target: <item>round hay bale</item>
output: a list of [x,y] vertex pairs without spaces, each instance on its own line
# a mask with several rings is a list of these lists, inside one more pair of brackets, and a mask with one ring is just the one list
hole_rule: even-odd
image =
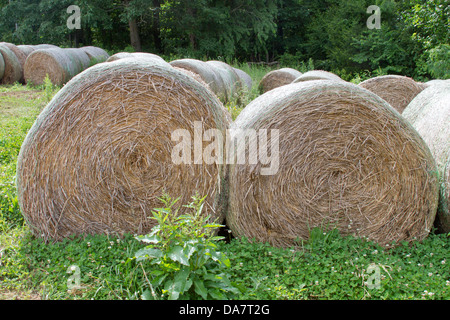
[[22,68],[23,68],[24,65],[27,58],[27,57],[23,51],[21,50],[15,45],[11,43],[3,42],[0,43],[0,44],[5,46],[9,48],[16,56]]
[[439,231],[445,233],[450,232],[450,82],[438,84],[435,84],[426,89],[414,98],[404,111],[402,115],[409,121],[422,137],[429,147],[437,163],[440,181],[440,199],[438,212],[436,222],[436,226]]
[[260,92],[264,93],[279,87],[292,83],[296,79],[302,75],[302,73],[294,69],[290,68],[283,68],[281,69],[275,70],[268,73],[264,76],[260,82],[259,87]]
[[109,57],[106,61],[107,62],[111,62],[126,58],[134,58],[138,60],[154,59],[158,60],[165,61],[163,58],[155,54],[149,53],[138,52],[132,53],[125,52],[121,52],[113,55]]
[[241,83],[242,88],[245,88],[248,92],[251,91],[251,90],[253,86],[253,81],[250,75],[246,73],[246,72],[242,70],[237,68],[233,68],[236,73],[238,76]]
[[21,65],[16,55],[6,46],[0,43],[0,52],[3,58],[4,64],[5,64],[3,77],[1,80],[1,84],[12,84],[16,82],[20,82],[23,76],[23,70]]
[[214,71],[218,76],[222,78],[222,80],[226,94],[226,102],[231,101],[234,97],[238,96],[242,89],[242,86],[239,77],[232,67],[226,63],[221,61],[207,61],[206,63],[211,66]]
[[79,70],[75,73],[77,74],[81,72],[90,67],[91,63],[91,60],[88,55],[85,51],[79,48],[64,48],[63,50],[65,51],[68,56],[72,59],[73,63],[77,66],[77,70]]
[[297,83],[305,81],[323,80],[336,81],[344,81],[338,76],[333,73],[327,71],[321,70],[312,70],[303,74],[293,81],[293,83]]
[[79,48],[84,51],[88,56],[91,61],[91,65],[93,63],[99,63],[104,62],[110,57],[108,53],[103,49],[98,47],[92,46],[87,46],[85,47]]
[[2,55],[0,52],[0,84],[3,77],[5,70],[5,63]]
[[34,50],[45,49],[59,48],[58,46],[50,44],[40,44],[36,45],[32,45],[32,46]]
[[425,83],[425,84],[429,86],[432,85],[441,84],[450,83],[450,79],[446,80],[438,79],[433,79],[435,80],[431,80]]
[[[231,141],[248,155],[243,162],[232,160],[229,169],[229,205],[226,220],[234,235],[285,247],[294,246],[298,239],[308,239],[309,231],[316,227],[326,230],[337,228],[341,234],[367,238],[383,245],[397,241],[410,241],[426,237],[433,225],[438,201],[438,179],[434,160],[427,146],[411,125],[383,100],[374,94],[351,83],[331,81],[308,81],[284,86],[263,94],[248,105],[231,126]],[[266,129],[268,150],[251,148],[252,144],[264,142],[261,137]],[[264,161],[252,162],[265,153]],[[236,158],[245,154],[237,151]],[[246,143],[246,135],[253,143]],[[276,131],[279,138],[277,147]]]
[[83,51],[84,57],[80,54],[75,53],[70,49],[53,48],[49,49],[40,49],[36,50],[29,55],[26,62],[24,70],[24,75],[26,83],[31,83],[35,85],[42,85],[47,74],[51,80],[52,84],[60,86],[68,82],[73,77],[82,71],[83,65],[87,64],[86,63],[87,56]]
[[368,90],[376,94],[385,100],[401,114],[403,111],[412,100],[416,96],[425,88],[409,77],[394,75],[387,75],[385,76],[381,76],[369,79],[359,84],[359,86]]
[[194,59],[178,59],[180,60],[175,60],[169,63],[171,66],[185,69],[191,72],[198,74],[209,87],[217,96],[217,97],[223,101],[227,100],[227,94],[223,80],[217,73],[212,66],[203,61],[198,60]]
[[29,55],[30,54],[35,50],[33,46],[27,45],[18,45],[17,48],[24,53],[27,58]]
[[159,199],[164,191],[173,197],[181,197],[175,208],[181,213],[186,209],[180,206],[191,202],[196,192],[207,198],[202,213],[222,222],[223,216],[219,200],[219,193],[225,168],[218,162],[200,165],[193,163],[199,159],[194,151],[194,144],[187,149],[186,158],[191,153],[193,162],[177,163],[177,147],[182,141],[172,134],[179,130],[193,139],[199,124],[204,130],[217,129],[224,134],[229,125],[221,102],[199,83],[186,75],[161,63],[125,59],[114,62],[97,64],[75,77],[61,89],[39,116],[23,143],[18,159],[17,178],[18,199],[23,215],[35,234],[46,239],[61,239],[74,234],[141,234],[149,232],[156,222],[149,218],[153,209],[162,205]]

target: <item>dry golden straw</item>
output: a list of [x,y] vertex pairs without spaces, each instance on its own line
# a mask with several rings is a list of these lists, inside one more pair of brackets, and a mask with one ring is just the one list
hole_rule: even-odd
[[444,81],[432,85],[423,91],[416,97],[411,102],[404,111],[402,115],[409,121],[422,137],[429,147],[437,163],[440,180],[440,199],[436,225],[439,231],[445,233],[450,232],[450,81]]
[[18,58],[14,53],[14,52],[9,49],[9,47],[3,44],[0,44],[0,53],[2,56],[5,64],[3,76],[1,80],[1,84],[12,84],[16,82],[20,82],[23,77],[23,70]]
[[416,96],[425,88],[425,86],[416,82],[412,79],[408,77],[395,75],[389,75],[385,76],[381,76],[369,79],[358,85],[378,95],[386,101],[400,113],[404,112],[403,111],[412,100]]
[[217,98],[195,80],[161,63],[124,59],[114,62],[97,64],[77,76],[64,86],[39,116],[26,138],[20,152],[17,173],[18,198],[23,215],[35,234],[44,238],[58,240],[74,234],[140,234],[149,232],[156,222],[150,218],[152,209],[163,205],[158,199],[165,191],[173,197],[180,197],[179,206],[189,203],[193,194],[207,195],[204,212],[221,221],[223,217],[219,199],[224,168],[221,164],[186,164],[176,165],[172,160],[172,150],[180,141],[172,141],[172,133],[179,129],[186,129],[194,138],[194,122],[200,121],[205,131],[212,128],[225,132],[229,124],[225,115],[226,110]]
[[[438,181],[435,162],[428,147],[411,125],[383,100],[374,94],[350,83],[331,81],[308,81],[287,85],[273,90],[257,98],[246,107],[232,125],[231,129],[279,130],[279,170],[277,174],[265,176],[260,174],[261,164],[249,165],[247,156],[245,165],[234,164],[229,167],[229,206],[226,219],[234,234],[284,247],[296,245],[298,239],[307,239],[312,228],[319,227],[325,230],[337,228],[341,234],[367,238],[383,245],[394,242],[424,239],[432,228],[438,203]],[[232,137],[243,143],[240,131],[231,131],[236,132]]]
[[302,75],[302,73],[294,69],[290,68],[283,68],[281,69],[272,71],[266,74],[262,79],[259,85],[260,92],[264,93],[281,86],[289,84]]
[[59,86],[65,84],[73,77],[90,66],[90,60],[86,53],[80,49],[71,49],[51,48],[49,49],[38,49],[31,53],[28,57],[25,64],[24,73],[25,80],[28,84],[30,82],[35,85],[40,85],[44,83],[44,78],[48,75],[52,83]]

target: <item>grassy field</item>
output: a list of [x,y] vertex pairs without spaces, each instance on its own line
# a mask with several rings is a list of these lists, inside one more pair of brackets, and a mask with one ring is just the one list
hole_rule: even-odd
[[[261,300],[294,299],[450,299],[450,263],[447,259],[450,240],[450,234],[431,235],[424,241],[411,244],[401,244],[395,247],[382,247],[370,242],[350,237],[342,237],[336,232],[325,233],[321,230],[313,229],[309,241],[300,243],[295,248],[285,249],[273,248],[267,244],[253,243],[245,239],[233,239],[230,233],[228,241],[218,242],[218,248],[231,260],[226,272],[229,278],[240,290],[235,299],[257,299]],[[37,89],[18,85],[0,88],[0,299],[140,299],[147,277],[153,266],[130,259],[143,245],[131,235],[120,239],[107,236],[91,236],[68,239],[63,242],[46,244],[32,236],[20,213],[15,186],[16,161],[22,142],[38,115],[58,89],[48,84]],[[259,94],[255,88],[240,100],[227,105],[235,118],[245,105]],[[240,66],[252,76],[256,84],[268,70],[263,68]],[[80,286],[75,288],[67,286],[72,278],[72,266],[77,266]],[[379,280],[374,287],[373,280],[375,274]]]

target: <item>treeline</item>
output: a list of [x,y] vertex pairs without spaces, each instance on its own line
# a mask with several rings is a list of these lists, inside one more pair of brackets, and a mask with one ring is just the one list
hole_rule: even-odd
[[[173,57],[189,57],[203,59],[219,59],[229,61],[277,61],[290,66],[309,61],[313,63],[315,68],[333,71],[343,76],[375,71],[381,74],[401,74],[420,78],[450,78],[449,65],[450,58],[449,31],[450,6],[446,0],[409,0],[405,1],[353,0],[179,0],[175,1],[147,0],[0,0],[0,28],[1,40],[18,44],[32,44],[49,43],[61,46],[99,46],[111,51],[145,51]],[[366,12],[369,5],[377,5],[381,11],[381,29],[368,29],[367,22],[372,13]],[[67,20],[74,16],[66,9],[73,4],[80,8],[80,29],[68,29]]]

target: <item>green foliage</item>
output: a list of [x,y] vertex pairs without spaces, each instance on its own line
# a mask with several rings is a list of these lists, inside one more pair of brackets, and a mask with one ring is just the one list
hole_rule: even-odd
[[439,79],[450,79],[450,44],[442,44],[427,51],[429,58],[427,64],[427,68],[430,73],[434,78]]
[[216,241],[223,239],[214,235],[214,229],[221,227],[221,225],[210,223],[210,217],[202,215],[202,211],[205,197],[201,199],[197,196],[193,197],[193,202],[187,206],[192,211],[184,215],[178,215],[178,210],[172,210],[179,199],[173,200],[167,194],[160,199],[166,207],[156,209],[151,213],[158,224],[153,228],[150,234],[135,238],[149,245],[135,253],[136,261],[145,261],[158,268],[150,270],[147,275],[149,279],[147,284],[149,288],[143,292],[142,298],[147,300],[164,299],[174,300],[183,299],[216,299],[221,300],[233,297],[238,291],[230,282],[225,270],[230,267],[230,260],[222,253],[217,250]]

